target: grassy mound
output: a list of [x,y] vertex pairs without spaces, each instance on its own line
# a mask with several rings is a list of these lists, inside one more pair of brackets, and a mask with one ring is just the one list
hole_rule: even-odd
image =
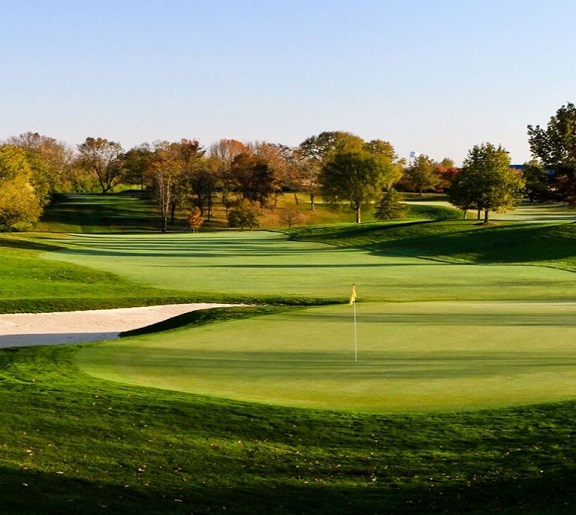
[[344,247],[362,248],[385,254],[411,256],[455,262],[463,262],[481,264],[514,263],[520,264],[531,263],[562,268],[569,270],[576,270],[576,223],[539,224],[499,222],[487,225],[473,221],[452,221],[448,222],[415,222],[407,223],[397,222],[360,225],[362,226],[342,225],[313,228],[295,229],[289,232],[291,240],[321,242]]
[[224,401],[166,391],[125,386],[86,376],[73,365],[77,346],[20,349],[0,352],[0,401],[4,410],[0,422],[0,435],[5,435],[0,463],[0,507],[4,513],[211,513],[224,511],[237,514],[270,513],[323,513],[327,514],[372,513],[491,512],[568,513],[576,509],[573,492],[573,435],[576,404],[568,403],[471,413],[387,416],[282,408],[273,406]]
[[41,240],[34,241],[13,235],[0,236],[0,266],[2,270],[2,294],[0,298],[0,312],[9,313],[21,312],[26,313],[114,308],[161,304],[185,303],[197,301],[199,297],[180,291],[163,290],[132,282],[115,274],[86,267],[81,263],[71,264],[39,258],[41,251],[61,250],[61,246]]
[[463,217],[461,211],[452,207],[427,203],[420,203],[412,202],[409,207],[409,217],[411,218],[437,220],[458,220]]

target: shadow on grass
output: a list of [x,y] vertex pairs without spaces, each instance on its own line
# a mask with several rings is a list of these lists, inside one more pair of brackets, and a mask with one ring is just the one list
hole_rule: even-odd
[[376,476],[358,479],[358,486],[329,485],[331,480],[314,482],[313,478],[293,477],[289,483],[278,478],[239,477],[237,484],[229,484],[218,479],[218,474],[205,480],[206,486],[198,487],[198,478],[194,478],[194,486],[188,486],[184,481],[181,485],[155,486],[153,478],[147,483],[145,479],[136,477],[124,484],[112,484],[105,481],[88,481],[56,473],[0,467],[0,480],[2,487],[0,498],[0,509],[3,513],[18,514],[121,514],[134,513],[156,515],[169,513],[182,514],[230,513],[235,514],[322,514],[326,515],[420,513],[502,513],[563,514],[574,513],[576,509],[576,485],[573,480],[576,468],[559,471],[536,471],[532,477],[520,477],[516,480],[498,480],[497,469],[492,479],[468,478],[411,478],[415,486],[399,487],[391,477],[383,482]]
[[368,243],[360,247],[378,254],[399,254],[421,258],[469,260],[476,263],[486,264],[507,263],[525,263],[562,260],[573,258],[576,253],[576,224],[539,225],[535,224],[478,226],[475,230],[466,230],[414,236],[390,241]]
[[20,249],[24,250],[51,251],[62,250],[62,247],[54,245],[43,243],[36,241],[34,242],[16,238],[12,238],[0,237],[0,248],[3,247]]
[[94,333],[86,332],[80,332],[76,333],[65,333],[19,334],[0,334],[0,348],[45,345],[54,345],[76,343],[81,343],[106,340],[117,338],[120,334],[117,332],[98,332]]
[[[554,313],[550,314],[534,313],[511,313],[507,314],[497,313],[455,313],[451,312],[430,314],[422,313],[389,313],[384,311],[378,314],[358,312],[358,321],[362,323],[393,324],[405,324],[413,327],[430,326],[477,326],[482,327],[491,326],[514,327],[576,327],[576,318],[573,313]],[[343,314],[315,313],[311,311],[306,314],[307,320],[315,320],[319,323],[343,320]]]

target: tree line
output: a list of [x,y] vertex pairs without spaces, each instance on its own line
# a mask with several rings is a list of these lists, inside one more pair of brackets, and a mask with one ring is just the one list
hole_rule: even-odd
[[[525,196],[539,202],[560,202],[576,206],[576,107],[570,103],[560,108],[545,127],[528,125],[528,136],[533,159],[519,170],[511,167],[509,154],[503,147],[484,142],[470,149],[460,169],[447,157],[438,162],[426,155],[415,155],[408,161],[399,158],[390,142],[382,140],[366,141],[350,132],[333,131],[311,136],[295,147],[265,142],[244,143],[233,139],[223,139],[204,149],[196,139],[147,143],[125,150],[120,143],[99,137],[89,137],[75,148],[54,138],[30,132],[9,138],[0,144],[0,230],[25,230],[33,226],[52,197],[57,193],[112,192],[121,185],[130,185],[150,193],[157,202],[162,231],[167,231],[178,210],[187,205],[190,210],[190,226],[196,230],[203,221],[211,219],[216,198],[225,206],[229,225],[245,228],[257,227],[258,209],[275,205],[281,193],[304,192],[309,198],[309,209],[314,210],[319,196],[326,202],[347,205],[354,211],[356,222],[361,223],[363,210],[373,205],[376,217],[381,219],[401,217],[403,208],[398,191],[414,191],[421,195],[429,191],[446,191],[449,201],[465,212],[474,210],[488,222],[490,212],[509,209]],[[297,221],[298,212],[292,212],[293,218],[288,223]]]

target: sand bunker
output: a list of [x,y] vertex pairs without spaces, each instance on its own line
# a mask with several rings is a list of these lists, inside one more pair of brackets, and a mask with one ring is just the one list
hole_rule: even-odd
[[116,309],[32,314],[0,314],[0,348],[42,345],[51,345],[88,342],[118,338],[122,332],[148,326],[175,316],[196,310],[209,308],[230,306],[230,304],[195,303]]

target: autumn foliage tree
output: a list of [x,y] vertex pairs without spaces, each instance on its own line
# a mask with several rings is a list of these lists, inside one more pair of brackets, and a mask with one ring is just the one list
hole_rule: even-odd
[[160,212],[161,222],[161,232],[167,232],[176,187],[181,171],[181,166],[177,155],[167,142],[158,144],[154,151],[152,158],[147,169],[147,176],[153,182],[153,187]]
[[84,143],[78,145],[78,150],[80,154],[79,164],[87,170],[93,173],[97,178],[100,187],[103,194],[107,193],[123,181],[123,171],[121,156],[123,151],[122,147],[119,143],[98,137],[99,138],[87,137]]
[[262,206],[267,205],[269,199],[274,193],[276,189],[275,177],[269,165],[265,160],[250,152],[239,154],[232,162],[230,170],[225,177],[229,190],[239,195],[240,198],[251,202],[258,202]]
[[42,213],[43,200],[38,196],[32,183],[33,179],[33,171],[24,149],[10,145],[5,145],[0,148],[0,230],[25,230],[31,228],[38,220]]
[[280,219],[286,226],[291,227],[295,225],[302,224],[305,219],[304,215],[300,211],[296,205],[288,206],[284,208],[280,215]]
[[74,152],[70,146],[53,138],[37,133],[27,132],[9,138],[6,143],[13,146],[21,148],[26,152],[26,156],[32,170],[32,182],[37,196],[47,203],[52,193],[65,191],[72,186],[70,178],[73,174]]
[[202,225],[204,221],[200,210],[198,207],[194,207],[191,211],[191,213],[188,219],[188,223],[190,228],[191,228],[192,232],[197,233]]
[[454,180],[458,173],[458,169],[450,158],[445,158],[435,165],[434,171],[438,178],[437,187],[438,191],[445,191],[449,190]]

